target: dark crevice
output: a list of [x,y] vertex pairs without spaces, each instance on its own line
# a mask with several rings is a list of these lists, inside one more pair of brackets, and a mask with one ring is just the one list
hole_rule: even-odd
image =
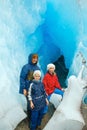
[[66,68],[65,61],[65,59],[63,55],[61,55],[58,59],[58,60],[54,62],[55,66],[56,66],[56,70],[55,70],[58,77],[60,83],[63,88],[66,88],[67,87],[65,82],[68,74],[69,70],[70,69]]

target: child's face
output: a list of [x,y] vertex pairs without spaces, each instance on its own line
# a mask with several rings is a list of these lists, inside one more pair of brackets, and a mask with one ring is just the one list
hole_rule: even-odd
[[50,69],[49,67],[49,73],[54,73],[54,69],[55,70],[52,66]]
[[40,80],[40,75],[39,74],[35,74],[34,77],[35,80]]

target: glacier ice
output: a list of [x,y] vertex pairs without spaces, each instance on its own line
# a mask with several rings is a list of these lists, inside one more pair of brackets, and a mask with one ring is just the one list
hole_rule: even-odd
[[59,0],[46,0],[42,1],[38,0],[22,0],[24,1],[18,0],[0,0],[0,75],[1,73],[0,80],[0,130],[11,130],[15,129],[15,128],[19,122],[25,118],[26,118],[26,113],[25,115],[24,110],[26,110],[26,98],[18,93],[19,89],[19,78],[21,69],[24,64],[27,63],[27,59],[28,55],[32,52],[37,52],[39,55],[39,63],[44,74],[46,71],[46,66],[48,63],[56,61],[58,57],[62,54],[64,55],[66,64],[67,67],[70,68],[69,75],[73,74],[77,75],[78,71],[81,66],[80,62],[78,62],[82,59],[75,56],[80,52],[82,53],[85,59],[87,59],[87,21],[86,17],[87,13],[87,2],[84,0],[83,1],[79,0],[80,1],[72,0],[74,1],[66,0],[63,1]]
[[[44,2],[42,3],[36,1],[36,3],[34,6],[34,1],[30,1],[28,2],[27,0],[21,2],[21,0],[17,1],[17,0],[14,1],[10,0],[6,0],[2,1],[2,0],[0,2],[0,47],[0,71],[1,75],[0,82],[0,106],[0,130],[13,130],[17,126],[19,122],[25,118],[26,118],[26,113],[25,115],[24,110],[26,110],[26,102],[25,97],[21,95],[18,93],[19,89],[19,80],[20,70],[22,66],[26,61],[27,57],[27,54],[31,52],[34,48],[32,47],[27,49],[27,38],[35,31],[38,26],[39,25],[43,22],[43,18],[41,18],[41,16],[45,10]],[[29,44],[30,46],[32,45],[30,44]],[[43,7],[42,5],[43,3]],[[29,8],[28,6],[29,4]]]

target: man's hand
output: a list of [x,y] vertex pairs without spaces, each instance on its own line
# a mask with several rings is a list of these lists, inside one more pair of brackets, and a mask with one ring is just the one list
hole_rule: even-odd
[[23,93],[26,97],[28,93],[26,89],[24,89],[23,92]]

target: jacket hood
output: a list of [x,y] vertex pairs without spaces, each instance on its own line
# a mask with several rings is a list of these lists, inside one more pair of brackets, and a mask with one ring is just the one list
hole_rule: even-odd
[[[35,55],[39,56],[38,55],[33,53],[29,55],[28,58],[28,62],[29,64],[33,64],[32,61],[32,57]],[[37,63],[38,62],[34,63],[37,64]]]

